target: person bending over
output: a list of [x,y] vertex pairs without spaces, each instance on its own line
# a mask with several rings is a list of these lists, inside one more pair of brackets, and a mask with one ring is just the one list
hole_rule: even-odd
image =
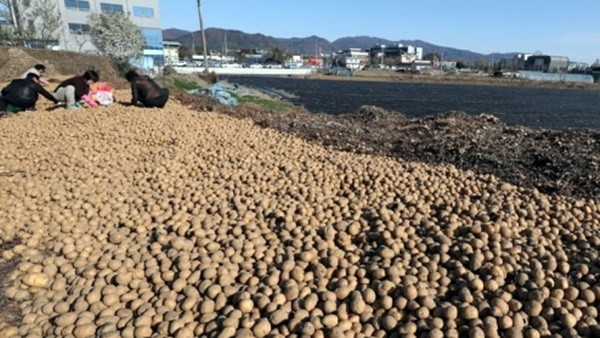
[[136,105],[140,104],[144,107],[154,107],[163,108],[168,100],[169,96],[168,88],[162,88],[158,86],[158,84],[149,77],[144,75],[139,75],[134,69],[125,75],[127,81],[131,83],[131,87],[132,97],[131,104]]
[[76,76],[68,79],[58,85],[54,92],[55,97],[60,101],[67,103],[67,109],[78,109],[83,107],[77,103],[82,100],[82,97],[90,93],[90,85],[99,81],[99,76],[94,70],[88,70],[81,76]]
[[43,79],[42,78],[46,70],[46,67],[42,64],[36,64],[35,66],[29,69],[21,75],[21,79],[25,79],[28,74],[30,73],[37,74],[39,77],[38,83],[42,85],[43,86],[45,86],[49,83]]
[[10,82],[10,84],[1,90],[0,103],[0,112],[14,113],[29,109],[35,109],[35,105],[38,99],[39,94],[56,104],[58,101],[54,96],[43,88],[39,83],[39,75],[32,73],[28,73],[24,79],[16,79]]

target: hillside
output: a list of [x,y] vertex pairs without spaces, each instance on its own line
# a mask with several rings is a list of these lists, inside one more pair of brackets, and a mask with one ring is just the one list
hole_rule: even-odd
[[[278,47],[295,54],[311,55],[318,51],[324,53],[329,53],[350,48],[357,48],[366,49],[378,44],[390,45],[399,43],[423,48],[424,54],[433,53],[443,54],[445,60],[460,60],[471,63],[477,60],[498,60],[503,57],[509,57],[517,53],[503,53],[483,54],[461,49],[436,45],[420,40],[402,40],[394,41],[376,37],[365,36],[343,37],[331,42],[326,39],[316,36],[312,36],[301,38],[279,38],[258,34],[250,34],[235,30],[229,30],[217,28],[208,28],[205,32],[207,44],[211,50],[225,50],[225,40],[229,49],[258,49],[269,50]],[[200,31],[193,32],[172,28],[163,30],[163,36],[165,40],[177,41],[188,47],[192,47],[192,39],[196,46],[200,46],[202,41]]]
[[52,79],[81,74],[85,71],[91,69],[96,70],[99,74],[102,81],[107,81],[118,85],[124,83],[124,80],[119,77],[116,70],[110,60],[104,57],[96,55],[64,51],[56,51],[44,49],[29,49],[4,46],[0,46],[0,81],[5,82],[19,76],[25,71],[34,65],[39,63],[43,64],[47,67],[46,76],[52,83]]

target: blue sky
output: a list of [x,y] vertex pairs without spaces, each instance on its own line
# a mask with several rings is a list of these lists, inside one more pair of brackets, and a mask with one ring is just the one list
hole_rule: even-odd
[[[393,40],[421,40],[441,46],[463,49],[485,54],[496,52],[539,52],[550,55],[567,56],[572,61],[593,62],[600,57],[600,0],[581,0],[570,2],[555,2],[546,0],[504,1],[431,0],[427,1],[385,0],[378,1],[338,0],[202,0],[202,10],[205,28],[211,27],[236,30],[281,38],[319,36],[331,41],[342,37],[363,35]],[[197,0],[159,0],[161,24],[164,29],[175,28],[193,31],[199,30]]]

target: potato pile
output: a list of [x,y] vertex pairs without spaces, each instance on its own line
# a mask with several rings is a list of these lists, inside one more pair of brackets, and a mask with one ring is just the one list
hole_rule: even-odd
[[197,113],[172,102],[163,110],[127,108],[118,105],[74,112],[64,111],[26,113],[0,121],[0,242],[18,238],[22,243],[2,253],[0,264],[18,257],[21,261],[11,275],[4,296],[19,303],[24,317],[20,326],[0,321],[0,337],[476,337],[600,337],[600,210],[598,202],[548,196],[501,182],[492,176],[480,176],[448,166],[434,167],[382,158],[329,151],[295,138],[212,113]]

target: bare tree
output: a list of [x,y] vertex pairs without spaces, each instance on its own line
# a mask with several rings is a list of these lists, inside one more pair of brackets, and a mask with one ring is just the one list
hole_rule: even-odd
[[19,45],[23,40],[21,26],[22,19],[20,10],[24,8],[15,3],[14,0],[0,0],[0,19],[8,24],[3,27],[0,27],[0,39],[3,43],[11,45]]
[[284,51],[278,47],[274,47],[270,53],[269,52],[269,56],[267,59],[268,62],[273,62],[280,65],[283,65],[291,56],[290,54]]
[[27,42],[37,38],[41,43],[42,47],[46,47],[49,41],[55,38],[58,30],[62,23],[61,17],[56,2],[51,0],[0,0],[0,19],[10,24],[0,30],[0,34],[2,39],[16,45],[19,44],[27,45]]
[[85,45],[90,42],[92,41],[90,34],[79,31],[77,33],[72,36],[72,40],[75,45],[76,45],[77,49],[78,52],[82,52]]
[[56,38],[58,30],[62,25],[62,20],[56,2],[52,0],[34,0],[26,14],[28,21],[35,33],[35,38],[39,39],[44,46],[48,46],[50,41]]
[[19,7],[16,5],[14,0],[0,0],[0,19],[11,25],[15,30],[20,26],[20,22]]

